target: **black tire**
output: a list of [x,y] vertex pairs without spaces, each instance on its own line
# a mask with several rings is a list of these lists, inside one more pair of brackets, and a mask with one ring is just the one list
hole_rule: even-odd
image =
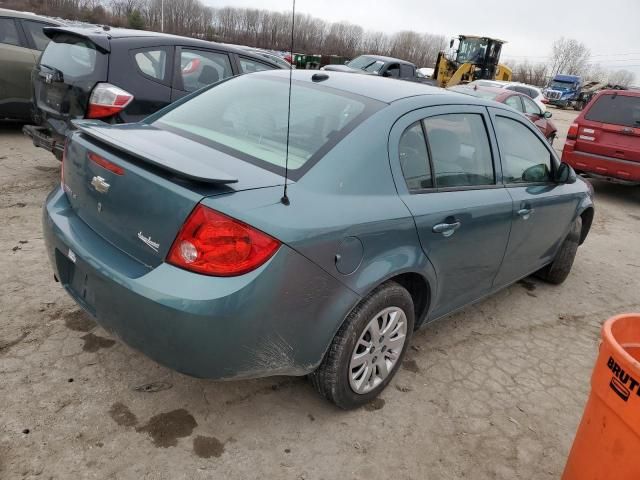
[[[384,389],[394,376],[401,364],[411,339],[415,322],[413,301],[408,291],[396,282],[390,281],[378,287],[360,302],[349,314],[335,336],[322,362],[315,372],[309,375],[310,380],[315,389],[326,398],[342,409],[350,409],[359,407],[370,402]],[[384,381],[368,392],[360,394],[355,392],[351,387],[349,380],[351,356],[360,337],[371,320],[380,312],[389,307],[397,307],[403,310],[407,320],[405,341],[401,352],[395,364]]]
[[560,284],[566,280],[571,270],[580,241],[582,226],[582,221],[581,217],[577,217],[570,232],[564,241],[554,259],[551,263],[536,273],[538,277],[551,284]]

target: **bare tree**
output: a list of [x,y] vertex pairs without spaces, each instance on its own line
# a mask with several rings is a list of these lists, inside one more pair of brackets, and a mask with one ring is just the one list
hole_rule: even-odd
[[557,74],[580,75],[587,73],[589,66],[589,60],[591,55],[590,51],[585,44],[574,39],[568,39],[561,37],[552,44],[552,52],[550,64],[550,73],[552,76]]
[[624,87],[628,87],[634,82],[635,78],[635,74],[629,70],[621,69],[611,73],[608,78],[608,83],[612,85],[616,85]]

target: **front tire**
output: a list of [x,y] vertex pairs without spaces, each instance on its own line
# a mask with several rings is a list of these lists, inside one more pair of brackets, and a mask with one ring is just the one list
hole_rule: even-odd
[[579,215],[575,221],[569,234],[564,241],[554,259],[551,263],[535,273],[537,276],[545,281],[556,285],[564,282],[568,276],[571,270],[577,251],[580,241],[582,226],[582,219]]
[[319,393],[339,407],[345,409],[352,409],[368,403],[376,397],[387,385],[398,370],[410,341],[414,326],[414,307],[412,299],[407,290],[395,282],[391,281],[378,287],[365,298],[349,314],[335,336],[322,362],[316,371],[309,376],[312,384]]

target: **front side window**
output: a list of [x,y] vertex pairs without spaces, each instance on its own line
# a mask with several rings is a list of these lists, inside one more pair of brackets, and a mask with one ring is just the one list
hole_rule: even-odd
[[503,178],[505,183],[535,183],[551,181],[552,171],[551,154],[543,142],[528,128],[523,124],[508,117],[496,116],[496,132],[502,160]]
[[516,95],[512,95],[505,100],[504,103],[514,109],[520,112],[524,112],[521,101],[519,96]]
[[192,92],[204,87],[222,80],[233,75],[230,62],[228,55],[220,53],[200,50],[192,50],[183,48],[181,52],[180,70],[182,78],[184,90],[188,92]]
[[440,188],[490,185],[495,183],[492,155],[484,121],[480,114],[446,114],[427,118],[423,121],[431,154],[436,187]]
[[30,36],[34,43],[37,50],[42,51],[45,49],[50,40],[43,32],[43,28],[50,26],[44,23],[27,20],[23,20],[22,22],[28,35]]
[[144,74],[155,79],[162,81],[166,78],[166,70],[167,52],[163,49],[149,49],[151,50],[138,51],[134,56],[137,66]]
[[2,43],[16,46],[20,46],[17,28],[15,23],[13,19],[4,17],[0,19],[0,43]]
[[241,57],[239,58],[240,66],[240,70],[244,73],[248,73],[260,71],[271,70],[274,68],[265,64],[248,58]]
[[[284,77],[257,74],[238,76],[205,91],[154,120],[153,124],[273,171],[283,174],[286,156],[289,80]],[[344,94],[319,85],[311,85],[293,80],[291,95],[291,114],[289,144],[289,169],[294,173],[308,162],[318,159],[358,124],[382,105],[377,101],[354,95]]]
[[399,157],[402,170],[407,186],[410,191],[414,191],[433,187],[433,185],[426,144],[421,122],[416,122],[405,130],[400,139],[399,148]]
[[541,116],[542,114],[540,109],[538,106],[534,101],[527,97],[522,97],[523,105],[524,103],[525,113],[533,115]]

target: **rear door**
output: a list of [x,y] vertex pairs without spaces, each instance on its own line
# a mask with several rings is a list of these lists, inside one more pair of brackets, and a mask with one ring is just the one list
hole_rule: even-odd
[[36,54],[30,49],[22,30],[17,21],[10,17],[0,17],[0,117],[19,118],[28,118],[31,110],[30,73],[36,61]]
[[478,106],[427,107],[410,113],[400,119],[391,130],[389,149],[399,194],[414,217],[421,245],[436,271],[438,284],[433,307],[432,319],[478,298],[490,291],[506,248],[512,218],[512,199],[499,182],[501,174],[499,166],[492,158],[497,148],[488,132],[490,124],[486,109]]
[[230,77],[234,75],[230,55],[226,52],[215,50],[207,50],[185,46],[181,46],[176,48],[173,86],[171,94],[171,100],[174,101],[188,94],[212,84]]
[[[107,81],[107,75],[109,50],[97,45],[89,38],[65,31],[56,30],[51,33],[51,40],[45,49],[33,73],[34,100],[43,124],[47,125],[57,136],[64,136],[70,127],[70,120],[84,118],[91,92],[96,83]],[[107,39],[104,45],[109,46]]]
[[558,163],[548,143],[535,132],[533,125],[524,118],[506,110],[490,108],[499,148],[504,183],[506,190],[513,200],[512,224],[508,247],[495,284],[501,286],[508,284],[542,267],[551,261],[565,237],[577,210],[580,194],[570,185],[556,183],[553,179]]
[[640,162],[640,96],[628,92],[622,91],[620,92],[601,94],[589,104],[583,114],[575,144],[575,150],[587,153],[619,159],[625,161]]
[[123,122],[133,122],[138,121],[168,105],[171,103],[171,93],[175,47],[170,45],[158,45],[158,38],[141,39],[133,38],[122,38],[113,40],[108,81],[132,94],[134,99],[119,116]]

